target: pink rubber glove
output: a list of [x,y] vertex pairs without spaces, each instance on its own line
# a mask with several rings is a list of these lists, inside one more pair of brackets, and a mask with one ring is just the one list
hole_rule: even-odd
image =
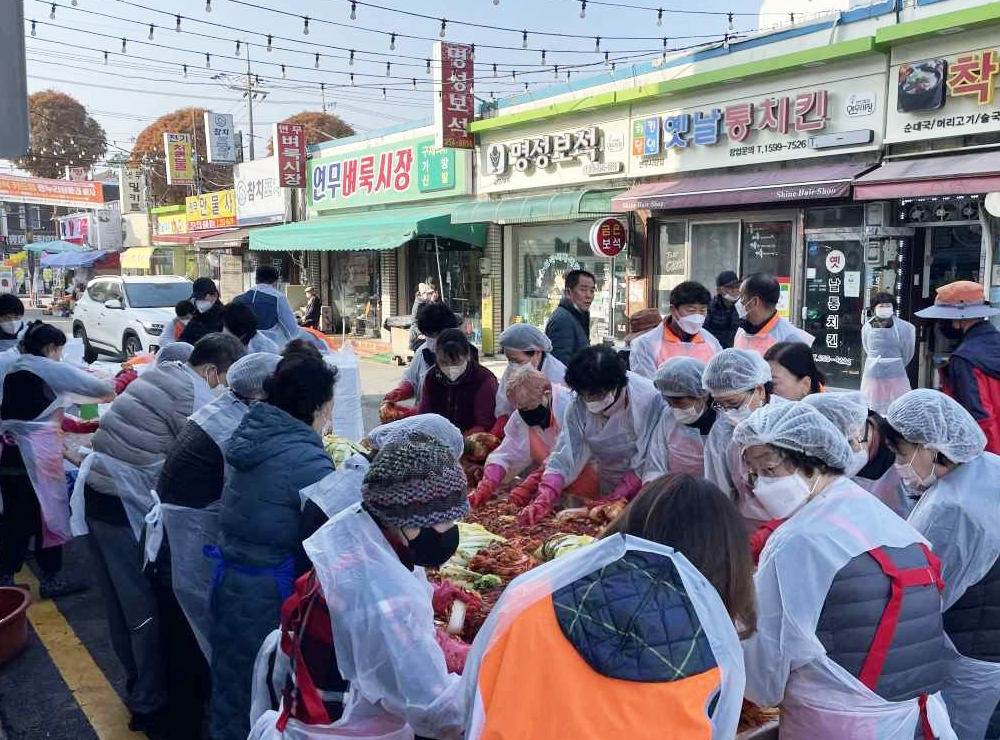
[[595,501],[589,506],[592,508],[621,500],[628,502],[634,498],[642,487],[642,481],[634,472],[629,471],[622,479],[610,495]]
[[533,502],[521,511],[518,517],[518,523],[523,526],[533,526],[551,513],[561,494],[564,484],[562,476],[556,473],[551,473],[543,475],[538,487],[537,494]]
[[467,658],[471,645],[463,642],[457,638],[448,634],[439,626],[436,632],[436,640],[444,655],[447,669],[449,673],[461,674],[464,669]]
[[432,606],[436,616],[447,619],[454,601],[461,601],[467,605],[473,605],[481,603],[481,599],[477,595],[462,588],[450,582],[445,581],[435,584],[432,597]]
[[535,496],[545,468],[538,468],[533,472],[519,485],[513,488],[509,495],[510,501],[519,507],[523,507],[530,503]]
[[476,509],[486,504],[494,495],[497,488],[502,481],[505,475],[505,469],[499,465],[495,464],[486,464],[483,474],[483,477],[475,491],[468,497],[471,508]]

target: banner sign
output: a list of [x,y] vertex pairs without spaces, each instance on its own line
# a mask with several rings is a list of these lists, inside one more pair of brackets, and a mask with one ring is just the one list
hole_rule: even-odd
[[147,197],[145,175],[141,167],[120,167],[119,172],[119,179],[121,210],[123,214],[143,212],[147,209]]
[[203,230],[222,229],[236,226],[236,206],[235,193],[234,189],[230,189],[193,196],[186,197],[186,219],[188,232]]
[[182,234],[186,234],[188,230],[187,219],[185,212],[180,214],[156,215],[156,235],[163,236]]
[[474,54],[472,45],[437,42],[434,47],[435,67],[434,88],[441,91],[440,99],[435,106],[435,145],[445,148],[475,149],[474,136],[468,130],[469,123],[475,116],[474,81]]
[[234,118],[232,114],[222,114],[205,111],[204,118],[207,148],[207,162],[213,163],[233,164],[235,161]]
[[72,207],[100,207],[103,203],[103,191],[101,183],[90,181],[72,181],[5,175],[0,175],[0,201]]
[[189,185],[195,183],[195,173],[192,155],[193,147],[191,135],[182,133],[163,133],[166,167],[167,185]]
[[302,188],[306,187],[307,178],[306,139],[305,127],[301,124],[277,123],[274,127],[273,134],[274,150],[276,154],[277,173],[280,187],[287,188]]
[[617,218],[607,218],[596,221],[591,228],[589,238],[590,246],[596,257],[613,257],[619,254],[627,247],[628,233],[626,226]]
[[246,226],[279,223],[290,221],[290,191],[281,187],[278,178],[275,157],[270,157],[236,165],[234,169],[234,186],[236,201],[237,225]]
[[92,179],[90,167],[78,166],[66,166],[66,180],[73,181],[86,181]]

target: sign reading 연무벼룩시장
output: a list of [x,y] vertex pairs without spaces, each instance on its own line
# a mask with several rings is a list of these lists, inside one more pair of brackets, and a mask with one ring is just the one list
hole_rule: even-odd
[[221,229],[236,226],[236,204],[235,193],[234,189],[230,189],[193,196],[186,197],[186,219],[188,232],[204,230]]
[[314,213],[379,204],[407,202],[451,195],[465,195],[471,192],[471,154],[461,150],[435,148],[432,137],[326,155],[319,154],[310,159],[307,198],[310,212]]

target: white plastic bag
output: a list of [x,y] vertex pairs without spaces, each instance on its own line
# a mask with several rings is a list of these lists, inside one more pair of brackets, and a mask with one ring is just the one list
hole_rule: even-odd
[[248,740],[414,740],[414,732],[410,727],[397,718],[387,715],[359,718],[349,722],[342,721],[329,725],[306,725],[293,718],[289,720],[284,732],[277,731],[276,724],[280,715],[277,711],[268,711],[258,719],[252,728]]
[[341,349],[323,357],[325,361],[336,368],[338,372],[334,387],[333,424],[334,434],[358,443],[365,436],[361,400],[361,391],[358,358],[349,344]]
[[344,462],[342,466],[319,481],[301,490],[300,495],[302,506],[305,506],[306,501],[311,500],[330,518],[348,507],[361,501],[361,488],[365,475],[370,467],[368,461],[361,455],[355,455]]

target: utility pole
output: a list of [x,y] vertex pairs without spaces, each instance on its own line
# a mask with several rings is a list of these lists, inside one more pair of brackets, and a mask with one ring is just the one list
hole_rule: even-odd
[[249,159],[254,161],[254,130],[253,107],[253,100],[255,96],[253,92],[253,79],[251,75],[250,44],[246,44],[247,80],[247,89],[249,128],[250,137],[249,140]]
[[248,108],[249,138],[249,159],[254,160],[254,114],[253,105],[259,95],[260,100],[264,100],[270,92],[259,86],[259,77],[255,77],[251,70],[250,43],[240,44],[246,48],[246,75],[232,75],[220,74],[214,75],[212,79],[216,80],[232,91],[237,91],[247,98]]

